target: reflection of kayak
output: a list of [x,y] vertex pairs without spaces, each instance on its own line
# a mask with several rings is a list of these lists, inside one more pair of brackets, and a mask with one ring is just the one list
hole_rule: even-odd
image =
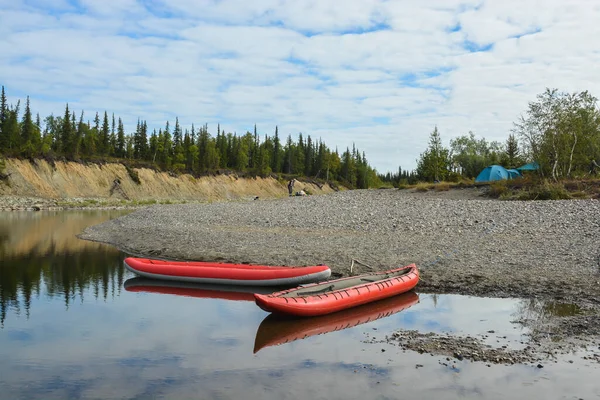
[[148,278],[202,283],[240,285],[269,286],[292,286],[325,280],[331,276],[331,270],[325,265],[298,267],[271,266],[193,261],[174,261],[156,260],[141,258],[129,257],[124,260],[125,267],[138,275]]
[[342,330],[390,316],[406,309],[418,303],[419,299],[418,295],[413,291],[350,309],[327,315],[308,318],[297,318],[281,316],[270,314],[261,322],[256,334],[254,349],[254,354],[265,347],[278,345],[330,332]]
[[124,283],[124,288],[129,292],[135,292],[152,293],[201,298],[206,298],[221,299],[243,301],[254,301],[254,293],[271,293],[274,289],[271,287],[234,286],[230,285],[201,284],[188,282],[180,282],[137,277],[128,279]]
[[282,291],[268,295],[255,294],[256,303],[264,310],[270,312],[300,316],[313,316],[322,315],[338,311],[394,296],[408,291],[414,288],[419,280],[419,273],[415,263],[407,266],[385,271],[332,280]]

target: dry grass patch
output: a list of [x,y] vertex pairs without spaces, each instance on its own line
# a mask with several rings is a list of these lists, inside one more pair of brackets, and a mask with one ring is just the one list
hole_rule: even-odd
[[418,183],[415,187],[415,191],[420,192],[426,192],[430,189],[432,185],[431,184],[423,183]]
[[450,189],[450,184],[447,182],[441,182],[437,184],[436,183],[434,189],[436,192],[449,191]]

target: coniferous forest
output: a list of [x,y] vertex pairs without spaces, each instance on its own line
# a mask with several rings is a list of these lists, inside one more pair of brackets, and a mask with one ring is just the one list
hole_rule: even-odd
[[307,177],[339,182],[351,188],[366,188],[377,185],[380,181],[375,170],[368,164],[365,154],[353,146],[340,153],[327,147],[321,139],[315,140],[309,135],[299,133],[295,141],[289,133],[283,140],[276,125],[272,135],[259,133],[255,124],[253,131],[242,134],[227,132],[218,125],[211,135],[206,124],[198,126],[182,127],[177,117],[174,121],[166,121],[164,126],[150,131],[145,120],[139,118],[134,132],[126,132],[121,118],[105,111],[101,113],[96,112],[91,119],[83,110],[72,110],[67,103],[63,115],[56,116],[52,114],[42,118],[38,113],[34,114],[28,96],[23,105],[19,99],[16,104],[8,104],[4,87],[2,85],[0,111],[0,154],[9,157],[64,159],[75,161],[118,161],[152,167],[177,173],[187,172],[197,176],[226,170],[261,176],[266,176],[272,173]]

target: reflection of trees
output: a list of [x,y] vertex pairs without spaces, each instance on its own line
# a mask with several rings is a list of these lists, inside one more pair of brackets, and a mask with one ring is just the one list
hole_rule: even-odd
[[53,252],[71,252],[83,250],[89,248],[97,248],[97,243],[81,240],[75,237],[89,226],[99,224],[112,218],[124,215],[128,211],[53,211],[33,213],[22,213],[18,212],[5,214],[0,214],[0,259],[8,257],[27,257],[33,254],[40,255],[49,254]]
[[581,313],[580,307],[575,304],[561,303],[554,301],[547,301],[536,299],[524,299],[519,302],[516,313],[519,318],[526,320],[534,320],[541,321],[546,320],[551,317],[563,317],[576,315]]
[[517,306],[514,315],[518,322],[530,328],[533,333],[539,333],[541,330],[549,328],[548,321],[554,317],[565,317],[572,316],[582,313],[580,307],[575,304],[563,303],[552,301],[548,301],[536,299],[522,299]]
[[4,248],[6,243],[8,243],[10,237],[8,232],[6,228],[1,226],[0,227],[0,248]]
[[4,322],[8,309],[13,309],[19,314],[23,308],[28,316],[33,295],[39,297],[42,285],[47,296],[64,298],[66,308],[78,297],[83,300],[84,291],[91,288],[96,298],[101,296],[105,299],[121,288],[124,272],[121,253],[109,246],[78,239],[76,235],[90,225],[94,225],[124,214],[129,211],[58,211],[30,213],[0,213],[0,325]]
[[45,255],[31,255],[27,257],[4,257],[0,263],[0,325],[4,322],[8,309],[12,308],[19,314],[23,308],[28,316],[32,297],[40,295],[42,284],[48,297],[63,297],[67,308],[78,296],[82,301],[84,292],[91,287],[96,298],[101,296],[105,299],[115,295],[115,291],[119,291],[124,280],[123,254],[109,247],[98,244],[94,247],[87,247],[79,251],[58,253],[50,252]]

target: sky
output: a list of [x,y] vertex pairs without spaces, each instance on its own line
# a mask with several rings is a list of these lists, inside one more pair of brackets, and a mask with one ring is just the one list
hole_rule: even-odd
[[29,96],[34,113],[62,115],[66,103],[79,114],[83,109],[88,120],[104,110],[122,117],[127,130],[134,130],[138,118],[146,120],[150,129],[159,128],[177,117],[184,128],[206,123],[214,136],[218,122],[227,132],[246,133],[256,124],[259,133],[273,135],[277,124],[281,137],[307,135],[341,152],[355,144],[379,173],[415,168],[418,157],[427,147],[430,133],[437,126],[446,147],[452,138],[472,132],[478,137],[505,142],[515,122],[533,100],[548,87],[570,92],[587,90],[600,97],[600,0],[138,0],[0,0],[0,84],[5,86],[10,103]]

